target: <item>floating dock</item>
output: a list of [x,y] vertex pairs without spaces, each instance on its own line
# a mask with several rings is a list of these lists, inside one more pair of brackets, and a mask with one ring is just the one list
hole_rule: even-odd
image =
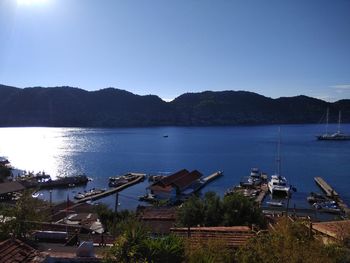
[[121,191],[126,188],[138,183],[144,179],[146,175],[147,174],[135,173],[130,173],[128,174],[135,175],[137,178],[129,182],[118,187],[109,189],[99,194],[97,194],[93,196],[84,198],[77,201],[77,203],[81,203],[83,202],[97,200]]
[[350,210],[346,203],[342,200],[337,192],[321,177],[315,177],[314,179],[317,185],[326,193],[327,197],[331,198],[332,200],[336,201],[340,209],[341,209],[348,215],[350,215]]

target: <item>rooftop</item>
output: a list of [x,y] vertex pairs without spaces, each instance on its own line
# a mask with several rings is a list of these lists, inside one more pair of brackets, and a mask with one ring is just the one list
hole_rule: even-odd
[[321,233],[339,240],[350,237],[350,220],[342,220],[340,221],[333,221],[323,222],[313,223],[312,226],[313,230],[315,230]]
[[242,245],[246,243],[249,239],[255,236],[255,234],[249,227],[245,226],[235,226],[231,227],[190,227],[190,237],[188,237],[188,233],[188,228],[171,228],[171,232],[175,234],[186,238],[187,236],[190,240],[192,245],[199,245],[202,243],[208,242],[208,240],[221,242],[231,248],[237,248]]
[[43,262],[45,258],[36,250],[32,247],[25,243],[19,240],[15,239],[8,239],[0,243],[0,262],[3,263],[26,263]]

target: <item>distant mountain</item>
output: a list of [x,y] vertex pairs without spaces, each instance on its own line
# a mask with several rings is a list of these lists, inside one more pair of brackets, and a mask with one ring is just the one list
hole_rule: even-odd
[[350,100],[342,100],[332,103],[309,97],[301,96],[272,99],[255,93],[243,91],[225,91],[217,92],[207,91],[199,93],[186,93],[169,102],[165,102],[158,97],[153,95],[141,96],[122,90],[111,88],[94,91],[86,91],[81,89],[69,87],[62,87],[46,88],[38,87],[22,89],[0,85],[0,127],[30,126],[67,127],[112,127],[177,125],[192,126],[217,125],[257,124],[318,123],[329,106],[331,114],[331,121],[336,122],[339,110],[343,111],[343,122],[350,122]]

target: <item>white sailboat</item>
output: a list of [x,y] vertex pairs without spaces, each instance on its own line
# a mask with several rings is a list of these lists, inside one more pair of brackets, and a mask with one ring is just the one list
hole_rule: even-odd
[[281,138],[280,137],[280,128],[279,131],[279,138],[277,152],[277,156],[276,160],[277,166],[277,170],[276,174],[271,176],[271,178],[268,183],[268,188],[272,195],[278,195],[276,194],[283,195],[289,195],[290,191],[291,191],[291,187],[288,182],[286,178],[280,174],[281,170],[281,166],[280,149]]
[[322,135],[316,136],[317,140],[350,140],[350,135],[345,134],[341,132],[341,111],[339,111],[338,122],[338,128],[337,132],[333,133],[332,134],[328,133],[329,112],[329,108],[327,108],[326,121],[326,133]]

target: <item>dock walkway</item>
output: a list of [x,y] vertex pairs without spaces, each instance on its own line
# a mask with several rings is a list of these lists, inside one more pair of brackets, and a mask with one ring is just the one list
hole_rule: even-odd
[[314,179],[317,185],[325,192],[327,196],[332,198],[333,197],[338,197],[338,193],[321,177],[315,177]]
[[315,177],[314,179],[317,185],[326,193],[327,197],[328,197],[337,202],[338,206],[349,216],[350,214],[350,210],[346,203],[342,200],[337,192],[321,177]]
[[121,191],[126,188],[138,183],[144,179],[146,175],[147,174],[135,173],[129,173],[136,176],[137,176],[137,178],[129,182],[118,187],[109,189],[104,192],[91,196],[78,200],[77,203],[81,203],[83,202],[97,200]]
[[202,179],[205,184],[206,184],[214,180],[218,177],[224,174],[223,173],[222,171],[218,171]]

